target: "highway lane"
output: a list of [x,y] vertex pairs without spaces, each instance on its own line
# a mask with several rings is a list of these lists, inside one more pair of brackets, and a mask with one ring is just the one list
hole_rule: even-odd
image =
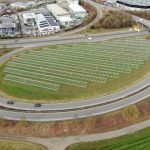
[[0,57],[0,64],[1,64],[7,61],[13,56],[23,51],[26,51],[32,48],[41,46],[54,45],[69,44],[76,43],[87,42],[98,42],[107,40],[117,38],[130,37],[135,36],[148,34],[148,32],[144,30],[140,32],[133,32],[126,30],[128,31],[123,31],[113,32],[97,34],[92,35],[90,36],[94,39],[90,40],[89,41],[88,37],[83,35],[79,36],[78,35],[74,36],[60,37],[41,39],[19,39],[19,41],[13,40],[0,40],[0,47],[15,48],[19,47],[18,49],[11,52],[5,55]]
[[[56,37],[45,38],[31,39],[27,39],[9,40],[0,40],[0,47],[6,47],[10,48],[17,47],[34,47],[50,45],[62,44],[71,43],[78,43],[82,41],[83,42],[93,42],[106,40],[116,38],[128,37],[133,36],[143,35],[148,34],[148,32],[144,30],[145,31],[137,32],[131,31],[125,30],[127,31],[108,32],[108,33],[95,34],[87,36],[83,35],[76,35],[72,36]],[[88,39],[88,37],[92,37],[94,39],[90,40]]]
[[113,103],[101,106],[88,109],[79,110],[73,111],[62,112],[48,113],[39,113],[37,112],[35,113],[19,112],[0,110],[0,113],[1,117],[10,120],[19,120],[24,119],[28,121],[44,122],[51,121],[72,120],[70,119],[84,118],[103,114],[107,113],[120,109],[138,102],[142,100],[150,97],[150,86],[149,88],[132,96],[124,99],[125,100],[115,102]]

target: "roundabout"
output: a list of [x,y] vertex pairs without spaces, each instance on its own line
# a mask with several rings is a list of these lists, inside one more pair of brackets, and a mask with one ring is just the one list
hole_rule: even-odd
[[[41,122],[67,120],[80,118],[84,118],[103,114],[117,110],[133,104],[150,97],[150,77],[149,77],[130,87],[116,93],[97,98],[81,101],[65,103],[51,104],[43,104],[39,107],[36,108],[34,104],[15,102],[12,105],[7,103],[7,102],[11,100],[4,98],[0,98],[1,109],[0,110],[0,114],[2,118],[10,120],[20,120],[24,119],[28,121],[39,121]],[[138,33],[129,31],[124,32],[116,32],[92,35],[89,37],[83,35],[79,36],[78,35],[72,36],[66,36],[49,38],[35,39],[24,39],[14,40],[0,41],[1,46],[12,47],[18,47],[20,48],[7,54],[1,57],[0,58],[0,63],[2,64],[7,61],[13,56],[23,52],[28,51],[28,49],[37,47],[41,46],[61,44],[68,44],[73,43],[88,42],[90,43],[95,42],[106,41],[112,39],[118,39],[128,37],[148,34],[144,31]],[[143,19],[142,24],[148,28],[150,27],[150,22]],[[13,80],[15,79],[19,81],[18,78],[12,78],[12,74],[6,76],[5,80]],[[101,6],[93,2],[91,2],[95,7],[98,13],[98,7]],[[9,71],[12,72],[11,68],[6,68],[5,73],[9,74]],[[140,18],[134,16],[134,19],[138,22],[140,22]],[[24,72],[20,70],[19,75],[26,73],[31,73],[29,72]],[[23,83],[28,82],[32,80],[23,79]],[[88,86],[86,82],[83,82],[84,86]],[[104,77],[101,81],[105,82],[106,80]],[[132,67],[137,67],[135,63]],[[125,69],[125,70],[130,72],[130,69]],[[82,78],[86,78],[88,76],[82,76]],[[144,55],[147,56],[147,60],[149,57],[149,55]],[[29,61],[26,57],[24,60]],[[101,15],[100,13],[98,17],[97,20]],[[16,69],[13,74],[16,74]],[[125,46],[124,48],[121,50],[125,50]],[[12,66],[11,62],[9,66]],[[37,81],[36,84],[40,84]],[[30,74],[27,75],[30,76]],[[134,46],[137,44],[133,45]],[[24,54],[27,55],[29,54]],[[93,61],[95,60],[90,60]],[[33,74],[36,75],[38,74]]]

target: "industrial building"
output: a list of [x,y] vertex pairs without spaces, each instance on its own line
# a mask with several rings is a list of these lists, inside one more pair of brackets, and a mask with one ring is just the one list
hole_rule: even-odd
[[150,10],[150,0],[117,0],[117,7],[128,10]]
[[45,17],[41,14],[36,14],[36,24],[40,32],[40,33],[44,33],[44,34],[52,32],[52,30],[48,22]]
[[57,4],[51,4],[47,5],[47,8],[50,12],[60,24],[60,25],[65,26],[70,26],[73,22],[72,18],[70,16],[69,12],[68,12]]
[[28,25],[32,25],[33,27],[36,17],[35,13],[24,13],[22,14],[23,16],[23,20],[24,24]]
[[15,36],[19,34],[20,32],[19,33],[18,23],[19,25],[18,19],[16,15],[9,15],[11,16],[7,15],[3,15],[5,16],[0,17],[0,23],[1,21],[0,26],[0,36],[11,36],[9,37],[14,36]]
[[70,13],[72,14],[77,18],[85,18],[86,14],[86,10],[84,8],[77,4],[70,4],[68,7]]
[[45,14],[47,13],[43,14],[43,15],[46,19],[51,27],[52,31],[55,32],[59,32],[60,31],[60,27],[58,22],[55,20],[54,19],[50,14]]
[[22,12],[22,16],[24,24],[25,25],[30,26],[30,30],[32,26],[33,30],[35,30],[37,28],[39,30],[39,34],[49,34],[53,32],[58,32],[60,31],[60,27],[58,22],[48,13],[47,12],[39,13],[28,12],[24,12],[23,14]]
[[74,4],[80,5],[79,4],[79,0],[56,0],[57,4],[62,7],[66,9],[67,9],[69,5]]
[[26,3],[22,2],[18,2],[12,3],[9,5],[13,8],[18,8],[25,9],[31,7],[35,5],[35,2],[34,1],[30,1]]

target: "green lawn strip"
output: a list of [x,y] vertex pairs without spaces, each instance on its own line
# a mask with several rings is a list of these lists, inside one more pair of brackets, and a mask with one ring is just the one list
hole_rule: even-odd
[[0,140],[0,150],[45,150],[45,148],[41,147],[43,146],[38,145],[25,142],[16,141],[4,140]]
[[148,128],[141,131],[135,133],[120,137],[108,140],[101,141],[88,143],[82,143],[76,144],[69,146],[66,150],[98,150],[139,150],[146,149],[148,150],[150,145],[150,128]]
[[87,29],[82,31],[78,33],[74,33],[77,34],[89,34],[102,33],[112,32],[119,31],[126,31],[132,28],[131,26],[131,28],[127,27],[128,28],[113,29],[102,29],[104,28],[96,29]]

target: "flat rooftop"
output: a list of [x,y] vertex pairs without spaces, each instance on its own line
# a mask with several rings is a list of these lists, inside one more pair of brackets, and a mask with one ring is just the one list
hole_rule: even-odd
[[56,4],[49,4],[48,6],[47,4],[47,9],[53,13],[58,16],[62,16],[69,15],[69,13],[64,9],[58,5]]
[[70,5],[69,6],[69,7],[72,11],[77,12],[86,12],[86,10],[84,8],[77,4],[72,4]]

